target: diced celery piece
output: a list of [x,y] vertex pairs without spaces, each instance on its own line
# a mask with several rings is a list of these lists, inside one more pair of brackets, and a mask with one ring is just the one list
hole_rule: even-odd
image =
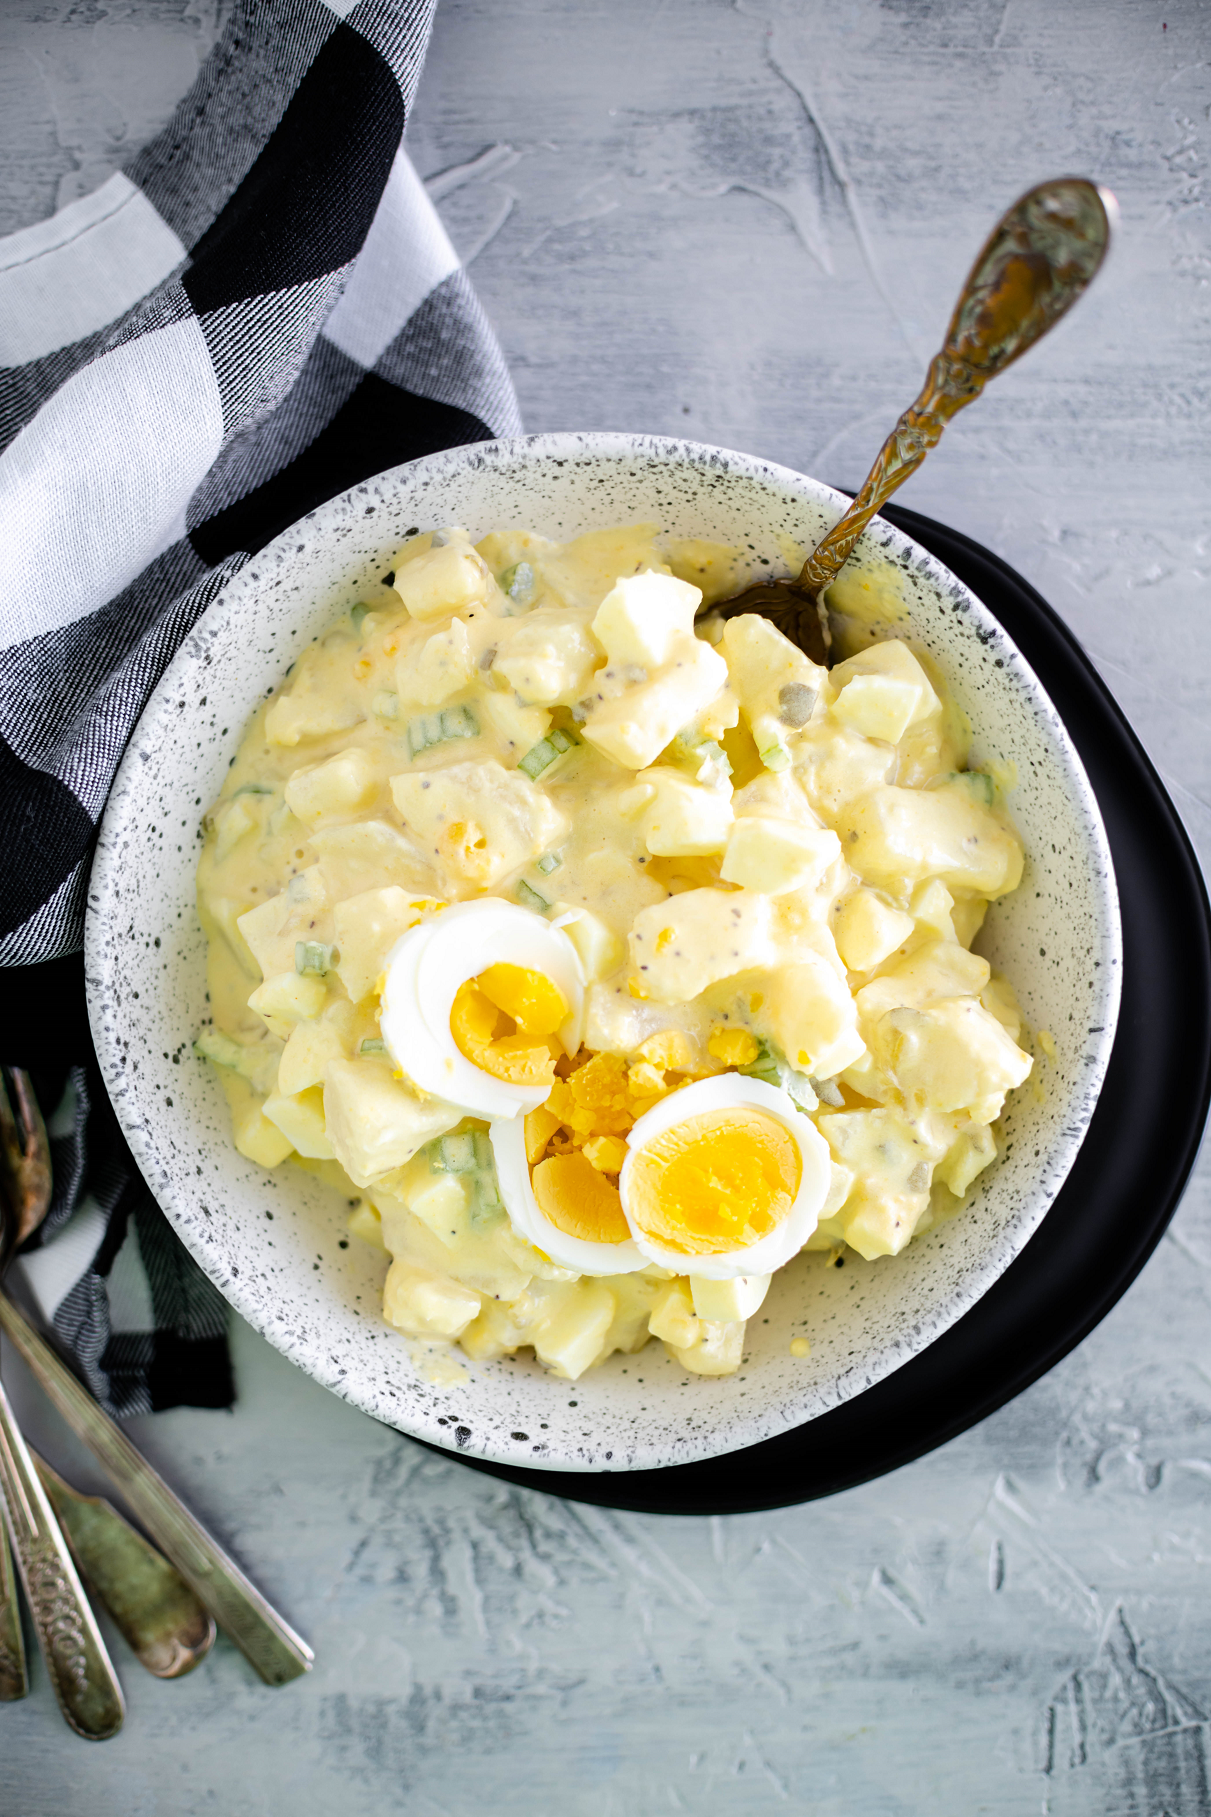
[[375,694],[372,703],[372,712],[378,717],[386,719],[394,719],[398,717],[398,695],[392,691],[381,691]]
[[272,795],[277,791],[270,785],[255,783],[243,784],[233,792],[233,798],[243,795],[268,796]]
[[212,1027],[203,1029],[193,1044],[193,1051],[197,1057],[210,1060],[216,1064],[239,1070],[244,1054],[243,1045],[230,1036]]
[[928,790],[959,786],[980,806],[991,808],[995,805],[995,786],[992,775],[983,769],[950,772],[935,776],[925,785]]
[[525,881],[521,879],[517,886],[517,896],[521,905],[540,913],[546,913],[552,905],[545,899]]
[[359,1055],[380,1055],[386,1053],[386,1043],[380,1038],[367,1038],[362,1041],[359,1047]]
[[544,737],[540,742],[529,749],[519,761],[519,769],[534,781],[553,760],[557,754],[548,739]]
[[410,754],[414,757],[426,749],[447,741],[479,736],[479,722],[470,707],[461,705],[417,717],[410,722],[407,732]]
[[533,781],[557,759],[581,741],[563,728],[555,727],[549,732],[520,759],[518,767]]
[[369,604],[359,601],[352,606],[350,614],[355,631],[360,635],[364,619],[373,609]]
[[557,852],[544,854],[536,862],[536,868],[545,875],[549,875],[558,868],[563,862],[561,854]]
[[479,735],[480,727],[477,719],[469,706],[462,705],[443,709],[440,716],[442,739],[447,740],[475,737]]
[[724,776],[730,776],[732,772],[732,765],[721,745],[712,740],[704,740],[694,747],[695,756],[705,760],[718,767]]
[[194,1055],[239,1073],[259,1092],[268,1094],[276,1079],[280,1050],[279,1043],[242,1043],[210,1025],[202,1029],[193,1045]]
[[295,971],[301,975],[325,976],[331,970],[333,950],[330,945],[315,941],[297,941],[295,948]]
[[785,1090],[801,1111],[810,1112],[818,1107],[819,1100],[812,1081],[807,1075],[795,1069],[786,1067]]
[[474,1182],[469,1212],[472,1228],[484,1229],[500,1221],[505,1211],[494,1172],[477,1175]]
[[761,1040],[758,1054],[754,1060],[746,1065],[737,1069],[746,1076],[752,1077],[777,1087],[781,1085],[781,1074],[779,1064],[767,1043]]
[[523,560],[518,562],[501,574],[499,583],[506,596],[517,603],[523,604],[528,602],[533,595],[535,582],[534,570],[531,564]]
[[798,1108],[806,1112],[817,1108],[818,1100],[813,1081],[805,1074],[792,1067],[772,1049],[768,1042],[762,1041],[756,1060],[737,1069],[740,1073],[786,1091]]
[[491,1140],[487,1131],[477,1130],[472,1133],[476,1166],[480,1171],[489,1170],[495,1173],[495,1160]]
[[988,772],[981,770],[960,772],[957,777],[980,804],[990,809],[994,806],[995,794],[995,787],[992,776]]

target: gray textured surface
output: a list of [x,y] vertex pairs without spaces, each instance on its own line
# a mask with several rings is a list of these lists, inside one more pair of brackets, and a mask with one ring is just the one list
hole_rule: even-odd
[[[241,1399],[233,1416],[182,1412],[143,1422],[140,1438],[317,1646],[318,1666],[305,1684],[264,1692],[228,1646],[181,1684],[155,1683],[121,1660],[131,1713],[122,1737],[93,1750],[65,1735],[41,1674],[30,1701],[0,1711],[3,1816],[227,1812],[465,1817],[477,1809],[587,1817],[806,1810],[823,1817],[985,1812],[1195,1817],[1211,1811],[1206,1717],[1210,1711],[1211,1196],[1205,1164],[1160,1250],[1120,1306],[1067,1363],[977,1430],[890,1479],[805,1509],[712,1522],[604,1515],[492,1484],[377,1427],[310,1383],[243,1327],[235,1335]],[[529,428],[610,427],[691,433],[854,484],[890,416],[912,394],[974,248],[996,210],[1036,177],[1075,168],[1117,189],[1125,228],[1111,269],[1072,320],[955,426],[903,498],[990,543],[1038,585],[1085,641],[1167,779],[1205,860],[1211,851],[1211,619],[1206,610],[1207,388],[1211,254],[1207,220],[1211,15],[1199,0],[844,0],[728,5],[721,0],[444,0],[409,142],[422,172],[446,171],[443,206],[512,362]],[[0,229],[17,227],[93,186],[164,117],[215,32],[221,4],[60,5],[8,0],[0,9]]]

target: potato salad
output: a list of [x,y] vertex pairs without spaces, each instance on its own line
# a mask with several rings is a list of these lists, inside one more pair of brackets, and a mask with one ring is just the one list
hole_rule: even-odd
[[472,540],[457,527],[411,537],[390,569],[309,644],[249,726],[220,797],[205,816],[197,895],[209,946],[209,1015],[195,1046],[223,1081],[239,1152],[268,1169],[295,1163],[329,1180],[351,1204],[353,1233],[387,1252],[384,1316],[407,1339],[458,1345],[476,1361],[529,1349],[565,1379],[657,1338],[684,1370],[709,1377],[734,1372],[772,1275],[804,1250],[877,1262],[959,1207],[974,1178],[996,1158],[996,1119],[1031,1069],[1011,988],[971,948],[989,903],[1019,884],[1024,851],[989,770],[968,767],[970,730],[931,659],[900,636],[854,636],[844,661],[820,668],[761,616],[711,613],[742,579],[746,553],[638,525],[557,544],[521,530]]

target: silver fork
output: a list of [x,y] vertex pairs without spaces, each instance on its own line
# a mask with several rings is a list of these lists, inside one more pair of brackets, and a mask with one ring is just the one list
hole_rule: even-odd
[[[0,1328],[20,1353],[58,1411],[94,1455],[123,1500],[220,1626],[242,1651],[266,1683],[280,1686],[308,1671],[315,1660],[311,1648],[274,1609],[129,1440],[0,1286]],[[49,1206],[49,1147],[27,1075],[17,1069],[5,1069],[13,1101],[8,1120],[14,1139],[4,1127],[5,1108],[0,1108],[0,1146],[12,1181],[15,1157],[17,1188],[0,1193],[0,1283],[13,1249],[41,1223]],[[46,1189],[39,1185],[38,1166],[46,1172]]]
[[[65,1720],[83,1738],[96,1740],[109,1738],[120,1730],[126,1710],[122,1691],[68,1548],[4,1392],[0,1386],[0,1479],[17,1566],[50,1679]],[[26,1075],[16,1074],[0,1093],[0,1147],[4,1159],[0,1219],[0,1278],[14,1247],[44,1218],[50,1199],[49,1149],[42,1120]],[[11,1664],[6,1679],[18,1696],[27,1688],[19,1615],[10,1583],[4,1602],[5,1634],[1,1640]]]

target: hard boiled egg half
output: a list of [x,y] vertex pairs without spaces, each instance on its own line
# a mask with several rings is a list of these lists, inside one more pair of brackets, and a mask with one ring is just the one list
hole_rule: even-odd
[[824,1138],[786,1092],[757,1080],[731,1074],[696,1082],[670,1095],[637,1120],[628,1137],[628,1153],[619,1177],[621,1205],[635,1247],[646,1260],[682,1274],[710,1281],[771,1274],[798,1253],[814,1230],[831,1185],[831,1155]]
[[605,1175],[594,1169],[582,1151],[550,1158],[531,1171],[527,1156],[523,1119],[493,1121],[490,1130],[500,1195],[515,1231],[557,1264],[588,1276],[604,1276],[634,1272],[646,1266],[646,1258],[633,1240],[620,1203],[619,1192]]
[[580,1151],[547,1159],[530,1171],[521,1119],[493,1122],[491,1133],[501,1196],[515,1229],[554,1262],[589,1276],[630,1273],[651,1263],[703,1281],[769,1275],[795,1255],[813,1232],[831,1184],[831,1156],[822,1135],[782,1089],[732,1073],[678,1089],[633,1124],[617,1190]]
[[534,912],[498,897],[453,905],[404,934],[388,957],[380,1017],[383,1040],[397,1064],[419,1088],[484,1119],[513,1119],[543,1103],[551,1090],[556,1054],[578,1050],[583,1013],[584,987],[577,953],[567,935]]

